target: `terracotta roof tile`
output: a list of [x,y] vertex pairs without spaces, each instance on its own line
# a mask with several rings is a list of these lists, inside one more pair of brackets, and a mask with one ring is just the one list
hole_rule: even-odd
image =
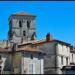
[[16,15],[27,16],[34,16],[34,15],[23,12],[18,12],[12,15]]
[[40,40],[35,42],[34,44],[38,45],[42,44],[47,43],[57,42],[62,44],[65,45],[70,46],[71,44],[65,42],[60,40],[54,40],[46,41],[46,39],[42,40]]
[[17,48],[16,51],[29,51],[34,52],[38,52],[40,51],[35,48],[27,47],[20,47],[22,48]]
[[9,52],[12,51],[7,48],[1,48],[0,46],[0,52]]
[[44,53],[44,52],[40,50],[35,47],[33,47],[32,43],[31,45],[27,45],[27,47],[24,43],[24,45],[17,46],[16,51],[24,51],[35,52],[39,52]]

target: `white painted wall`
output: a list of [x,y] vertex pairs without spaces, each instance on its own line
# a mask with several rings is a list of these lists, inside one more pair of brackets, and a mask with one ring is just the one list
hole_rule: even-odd
[[70,48],[64,45],[58,44],[57,47],[58,54],[66,56],[69,56],[70,54]]
[[43,67],[44,65],[44,61],[42,57],[37,54],[39,53],[33,53],[33,59],[30,58],[31,53],[26,53],[22,54],[24,55],[22,58],[22,74],[25,74],[24,70],[25,72],[26,70],[26,74],[29,74],[29,68],[28,70],[29,64],[33,64],[33,71],[34,69],[33,74],[43,74],[44,72],[43,73],[44,69]]
[[[57,52],[57,63],[58,67],[63,68],[61,67],[66,66],[66,61],[67,63],[66,58],[68,58],[68,65],[70,65],[70,48],[67,46],[61,44],[57,44],[56,48]],[[61,59],[61,55],[63,58],[63,63],[62,65]]]
[[70,63],[75,63],[75,53],[71,52],[70,55]]
[[41,69],[41,74],[44,74],[44,59],[41,59],[40,61],[41,65],[40,63]]

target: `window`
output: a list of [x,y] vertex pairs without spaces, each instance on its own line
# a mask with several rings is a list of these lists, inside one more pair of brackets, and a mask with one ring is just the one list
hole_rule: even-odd
[[23,31],[23,36],[26,36],[26,31]]
[[33,74],[33,64],[29,64],[29,74]]
[[33,54],[31,54],[31,59],[33,59]]
[[0,66],[0,73],[1,75],[1,70],[2,66]]
[[27,28],[30,28],[30,22],[32,21],[27,21]]
[[73,60],[73,53],[72,55],[72,62]]
[[22,22],[20,20],[19,22],[19,26],[21,29],[22,25]]
[[1,59],[1,54],[0,56],[0,61]]
[[66,59],[66,65],[68,65],[68,56]]
[[63,57],[61,57],[61,63],[63,66]]

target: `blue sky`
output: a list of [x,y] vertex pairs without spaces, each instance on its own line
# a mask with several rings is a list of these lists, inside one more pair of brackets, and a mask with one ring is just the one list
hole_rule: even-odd
[[30,2],[28,1],[29,2],[25,1],[4,1],[2,2],[1,0],[0,5],[0,40],[7,39],[8,37],[7,33],[9,29],[8,24],[8,18],[12,13],[19,12],[25,12],[36,15],[37,16],[36,19],[36,26],[37,38],[40,39],[44,38],[47,33],[50,32],[52,35],[54,39],[58,39],[72,44],[75,45],[75,2],[67,1],[68,2],[64,1],[63,2],[61,1],[52,1],[54,2],[50,1],[49,2],[47,1],[48,2],[44,1],[37,1],[33,2],[35,1]]

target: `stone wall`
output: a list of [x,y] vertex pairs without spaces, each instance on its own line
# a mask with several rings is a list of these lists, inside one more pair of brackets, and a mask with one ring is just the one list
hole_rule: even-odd
[[[31,37],[35,31],[35,17],[34,16],[28,17],[30,16],[21,16],[17,15],[19,16],[14,15],[16,16],[11,16],[9,20],[10,21],[11,19],[12,23],[12,26],[9,25],[10,32],[11,30],[13,34],[12,41],[15,42],[19,42],[20,43],[23,39],[23,41],[26,40],[24,41],[31,40]],[[31,21],[30,24],[30,28],[27,28],[27,21]],[[19,27],[19,21],[23,22],[22,23],[22,27]],[[23,31],[26,31],[26,36],[23,36]],[[9,36],[9,38],[10,38],[10,37]]]
[[3,74],[7,72],[8,70],[9,74],[12,72],[12,71],[11,58],[11,54],[9,53],[0,53],[0,58],[1,56],[0,62],[2,61],[2,64],[1,62],[0,64],[2,72],[0,73],[4,73]]
[[[55,43],[44,43],[37,46],[37,48],[41,50],[45,53],[47,54],[44,56],[44,65],[45,73],[50,73],[48,74],[52,73],[51,74],[55,73],[56,61],[56,54]],[[53,69],[53,70],[52,71],[52,69]]]

